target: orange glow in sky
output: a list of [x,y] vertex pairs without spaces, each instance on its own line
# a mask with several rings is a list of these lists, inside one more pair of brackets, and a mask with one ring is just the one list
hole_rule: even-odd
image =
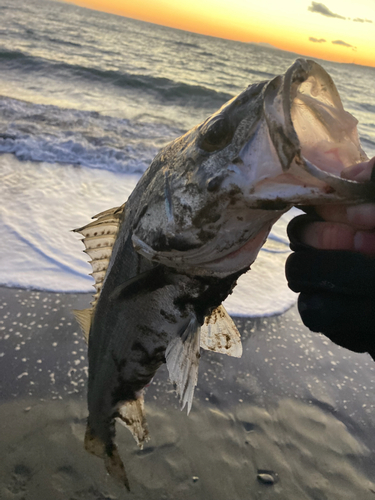
[[324,3],[306,0],[190,0],[186,3],[178,0],[64,0],[78,5],[184,30],[213,36],[247,42],[268,43],[278,48],[307,56],[340,62],[348,62],[375,67],[375,0],[323,0]]

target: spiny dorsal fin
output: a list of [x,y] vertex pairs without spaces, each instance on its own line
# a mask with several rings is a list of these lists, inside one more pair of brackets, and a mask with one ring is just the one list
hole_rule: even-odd
[[93,271],[91,274],[95,280],[94,286],[97,291],[93,296],[90,309],[80,310],[73,311],[76,318],[84,334],[86,342],[88,339],[92,319],[96,304],[99,297],[108,267],[114,243],[116,239],[124,210],[125,204],[120,207],[116,207],[97,214],[92,218],[96,220],[84,226],[73,231],[81,234],[85,237],[82,240],[85,246],[84,252],[88,254],[91,259],[90,263]]
[[143,393],[134,401],[128,401],[118,408],[118,416],[117,421],[127,427],[131,432],[140,449],[143,449],[143,444],[149,440],[149,435],[144,410],[144,396]]
[[236,326],[222,304],[214,310],[211,315],[206,317],[204,323],[201,328],[200,343],[200,347],[212,351],[229,355],[235,357],[242,357],[242,347],[240,334]]
[[187,404],[187,412],[190,412],[192,404],[195,386],[197,385],[199,360],[200,358],[200,327],[195,317],[191,320],[181,336],[174,338],[169,344],[166,351],[166,362],[171,382],[175,384],[180,397],[181,409]]
[[91,325],[93,309],[91,308],[87,308],[89,309],[79,310],[73,310],[73,313],[84,335],[86,342],[88,343],[90,329]]

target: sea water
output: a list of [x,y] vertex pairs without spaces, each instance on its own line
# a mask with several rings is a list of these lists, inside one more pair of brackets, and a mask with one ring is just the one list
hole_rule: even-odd
[[[273,48],[204,36],[155,25],[62,3],[40,0],[0,0],[0,285],[66,292],[88,292],[92,290],[91,270],[78,237],[69,230],[86,224],[95,213],[123,204],[160,148],[203,120],[229,99],[249,85],[285,72],[298,55]],[[297,297],[287,287],[284,276],[284,265],[289,249],[285,230],[288,221],[295,214],[291,211],[274,228],[251,271],[241,278],[235,292],[225,303],[231,314],[253,316],[280,313],[292,305]],[[375,68],[319,61],[334,79],[346,109],[359,119],[358,127],[363,147],[370,157],[375,155]]]

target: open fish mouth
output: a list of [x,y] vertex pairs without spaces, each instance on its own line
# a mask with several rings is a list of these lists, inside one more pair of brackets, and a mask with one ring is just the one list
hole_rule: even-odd
[[[135,250],[148,259],[172,267],[181,267],[194,274],[212,273],[218,276],[237,271],[254,260],[271,227],[282,214],[294,205],[311,205],[325,203],[356,203],[375,199],[375,184],[355,182],[340,177],[344,168],[368,159],[360,144],[357,129],[357,120],[344,109],[338,92],[330,76],[319,64],[309,60],[297,59],[284,75],[278,76],[270,81],[251,86],[230,101],[202,124],[175,141],[163,151],[163,157],[179,158],[163,168],[164,197],[161,203],[153,199],[153,193],[144,194],[154,211],[146,210],[135,224],[132,238]],[[184,213],[187,206],[192,214]],[[189,170],[189,163],[195,166]]]
[[369,159],[360,144],[357,129],[357,119],[344,109],[338,92],[332,79],[322,67],[313,61],[298,59],[283,76],[278,76],[267,84],[264,90],[263,116],[258,125],[256,132],[243,147],[232,169],[250,172],[252,183],[247,201],[252,205],[266,208],[265,201],[272,200],[279,203],[304,204],[313,204],[317,202],[356,202],[371,197],[375,198],[375,189],[367,183],[359,183],[342,179],[340,174],[344,168]]

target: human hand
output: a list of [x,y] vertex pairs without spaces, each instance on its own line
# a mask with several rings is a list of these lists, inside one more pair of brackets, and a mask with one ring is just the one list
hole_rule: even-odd
[[[351,207],[327,205],[315,208],[316,215],[303,215],[292,220],[288,227],[288,234],[291,241],[291,247],[294,252],[289,257],[286,264],[286,274],[290,289],[300,293],[298,305],[302,320],[312,331],[323,333],[336,343],[357,352],[369,352],[375,359],[375,204],[364,204]],[[352,180],[375,180],[372,174],[375,163],[374,159],[345,169],[342,176]]]
[[[347,206],[343,205],[324,205],[316,207],[315,212],[324,220],[320,221],[314,221],[306,225],[300,235],[301,242],[321,250],[343,250],[356,251],[371,256],[375,256],[375,203],[373,204],[367,204]],[[369,161],[357,164],[344,170],[341,176],[347,179],[359,181],[363,181],[370,180],[373,173],[375,165],[375,157]]]

